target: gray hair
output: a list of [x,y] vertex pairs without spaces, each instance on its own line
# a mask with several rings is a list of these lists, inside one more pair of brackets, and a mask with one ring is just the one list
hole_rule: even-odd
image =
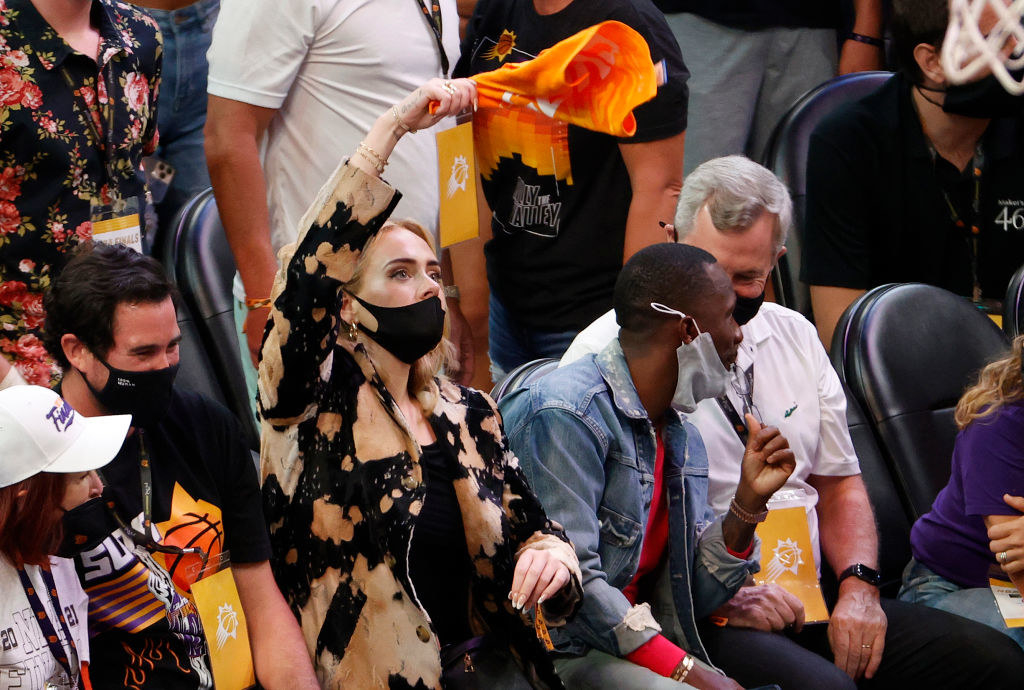
[[674,224],[680,240],[692,232],[699,210],[706,205],[715,228],[723,233],[744,233],[765,210],[777,216],[774,236],[776,252],[784,246],[792,221],[792,201],[784,184],[771,171],[743,156],[731,155],[710,160],[700,165],[687,176],[679,196]]

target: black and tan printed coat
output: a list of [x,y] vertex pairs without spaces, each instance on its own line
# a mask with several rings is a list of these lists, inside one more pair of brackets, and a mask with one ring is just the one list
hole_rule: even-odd
[[[368,239],[382,227],[398,200],[398,193],[381,180],[343,164],[322,189],[299,227],[305,228],[296,244],[283,248],[259,373],[260,410],[263,419],[262,464],[264,505],[273,547],[272,566],[279,587],[298,619],[323,688],[439,688],[441,670],[438,639],[424,610],[414,597],[407,570],[410,538],[425,495],[417,443],[363,347],[347,338],[339,317],[342,283],[350,278],[356,258]],[[514,610],[508,600],[517,554],[525,548],[549,549],[571,568],[573,584],[544,606],[548,625],[560,625],[577,606],[581,594],[578,561],[560,525],[549,521],[507,445],[495,404],[486,394],[438,378],[438,402],[429,420],[439,441],[456,455],[462,474],[454,482],[474,571],[470,591],[470,624],[474,634],[494,633],[507,640],[517,661],[536,688],[561,686],[529,620]]]

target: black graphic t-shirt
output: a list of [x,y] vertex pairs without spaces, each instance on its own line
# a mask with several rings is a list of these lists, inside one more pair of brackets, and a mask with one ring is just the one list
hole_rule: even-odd
[[686,129],[687,75],[678,47],[661,14],[649,0],[577,0],[552,15],[538,15],[531,0],[479,0],[467,31],[456,75],[467,76],[534,58],[540,51],[584,29],[606,20],[617,20],[632,27],[648,41],[654,62],[666,59],[667,79],[653,100],[634,110],[638,126],[634,137],[620,139],[524,112],[502,111],[502,145],[495,147],[492,161],[478,155],[483,189],[491,209],[493,238],[485,247],[490,288],[520,324],[530,328],[555,331],[581,329],[610,308],[613,286],[622,263],[626,221],[632,194],[629,177],[618,147],[620,142],[638,143],[670,138]]
[[[161,553],[142,547],[142,490],[139,431],[129,437],[114,461],[101,470],[105,486],[104,499],[112,502],[127,531],[101,511],[76,521],[84,535],[71,534],[81,550],[75,557],[76,569],[89,600],[89,626],[92,633],[90,674],[94,688],[194,689],[212,687],[205,634],[189,592],[202,566],[202,556]],[[184,548],[201,547],[212,560],[229,550],[231,563],[268,561],[270,552],[255,465],[234,415],[221,406],[196,394],[176,390],[166,417],[158,426],[142,432],[152,470],[152,535],[160,544]]]

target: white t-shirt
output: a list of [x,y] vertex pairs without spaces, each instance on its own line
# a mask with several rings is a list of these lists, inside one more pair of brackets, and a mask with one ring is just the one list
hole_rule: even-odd
[[[847,426],[845,393],[812,324],[796,312],[766,301],[753,319],[742,327],[744,338],[737,357],[737,368],[745,371],[754,363],[753,401],[766,425],[778,426],[796,455],[796,467],[784,489],[805,491],[809,527],[817,565],[821,562],[816,506],[818,492],[807,482],[809,475],[844,476],[859,474],[860,470]],[[699,431],[709,456],[709,502],[716,513],[725,513],[739,481],[744,445],[715,400],[703,400],[687,418]],[[619,332],[611,310],[581,332],[563,357],[562,365],[591,352],[598,352]],[[731,385],[727,392],[734,407],[742,411],[742,402]]]
[[[65,673],[52,654],[32,610],[16,569],[5,557],[0,556],[0,690],[18,689],[43,690],[48,682],[59,688],[76,688],[78,680],[77,674],[73,683],[68,683]],[[77,647],[77,657],[72,653],[56,615],[38,566],[26,566],[26,572],[37,591],[41,602],[70,660],[73,670],[78,670],[80,661],[88,662],[89,658],[87,619],[88,599],[80,584],[72,561],[51,556],[51,570],[68,627]]]
[[[209,94],[279,111],[269,125],[262,152],[270,212],[271,239],[275,250],[297,239],[299,220],[341,160],[353,153],[379,115],[432,77],[443,77],[439,47],[425,15],[414,0],[222,0],[209,54]],[[435,131],[452,125],[449,119],[428,130],[405,135],[395,148],[383,177],[404,195],[393,217],[414,219],[436,234],[439,199]],[[455,0],[440,0],[444,46],[452,69],[459,55],[458,20]]]

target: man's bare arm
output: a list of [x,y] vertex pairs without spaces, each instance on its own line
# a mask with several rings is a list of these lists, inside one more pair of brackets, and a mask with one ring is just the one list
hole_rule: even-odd
[[840,317],[849,305],[866,292],[865,290],[828,286],[811,285],[810,290],[813,315],[820,339],[826,350],[830,349],[833,334]]
[[[248,298],[259,299],[269,297],[278,266],[271,243],[269,213],[266,198],[266,184],[259,156],[259,143],[276,110],[211,95],[209,99],[205,133],[205,148],[208,167],[220,216]],[[249,350],[255,364],[258,358],[263,331],[269,312],[268,307],[248,312],[245,324]]]
[[632,189],[632,196],[627,219],[623,257],[623,263],[643,247],[664,241],[664,232],[658,221],[671,222],[674,218],[676,205],[682,184],[682,171],[685,136],[685,131],[663,140],[639,143],[620,143],[619,148],[628,172]]
[[[861,474],[841,477],[813,475],[807,480],[819,493],[817,510],[821,551],[837,575],[853,564],[859,563],[878,569],[878,537],[873,512]],[[838,599],[829,623],[828,636],[837,665],[854,679],[873,676],[882,660],[887,620],[880,606],[878,588],[855,577],[848,577],[840,585]]]
[[269,563],[233,564],[232,571],[246,620],[256,675],[260,685],[268,690],[284,689],[291,690],[317,690],[319,686],[310,661],[310,657],[298,623],[282,596],[273,578]]

